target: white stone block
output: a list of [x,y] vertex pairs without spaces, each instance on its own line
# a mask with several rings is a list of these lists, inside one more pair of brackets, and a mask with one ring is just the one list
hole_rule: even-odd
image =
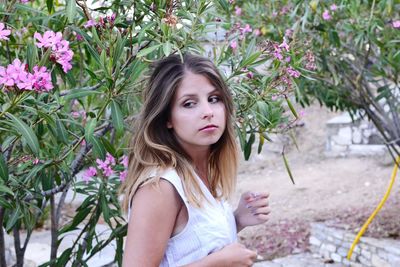
[[361,144],[362,142],[362,134],[360,130],[358,128],[354,127],[353,126],[352,137],[352,143],[355,144]]
[[361,251],[361,255],[367,259],[370,260],[372,255],[370,251],[366,249],[362,249]]
[[327,245],[326,243],[325,249],[330,252],[336,252],[336,246],[330,243],[328,243]]
[[392,267],[389,263],[380,258],[377,254],[372,254],[371,261],[372,266],[375,267]]
[[319,247],[321,245],[321,241],[319,240],[314,236],[310,236],[310,237],[309,241],[311,245]]
[[342,262],[342,258],[339,254],[335,253],[332,253],[331,255],[331,259],[335,261],[336,262]]

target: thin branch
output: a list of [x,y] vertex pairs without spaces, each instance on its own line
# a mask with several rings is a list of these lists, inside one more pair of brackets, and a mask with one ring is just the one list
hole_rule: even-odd
[[4,232],[3,228],[4,214],[5,212],[4,207],[0,206],[0,266],[2,267],[6,267],[5,249],[5,243]]

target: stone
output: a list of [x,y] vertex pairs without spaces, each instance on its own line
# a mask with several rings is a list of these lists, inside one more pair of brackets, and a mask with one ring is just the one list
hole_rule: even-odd
[[375,267],[392,267],[389,263],[380,258],[378,255],[374,254],[372,254],[371,261],[372,266]]
[[330,252],[336,252],[336,246],[332,244],[328,243],[327,245],[326,243],[325,249]]
[[310,237],[309,241],[311,245],[319,247],[321,245],[321,241],[319,240],[314,236],[310,236]]
[[400,266],[400,257],[392,254],[388,254],[387,257],[387,261],[393,266]]
[[332,253],[331,256],[332,260],[334,260],[336,262],[342,262],[342,258],[339,254],[335,253]]
[[348,249],[342,248],[344,247],[339,247],[337,251],[338,254],[343,257],[346,257],[348,253]]
[[371,266],[371,261],[362,256],[358,256],[357,259],[362,265],[367,267],[368,265],[368,267]]
[[356,127],[352,127],[352,143],[355,144],[361,144],[362,142],[362,134],[360,130]]
[[371,255],[372,255],[370,251],[369,251],[365,248],[363,249],[361,249],[361,255],[367,259],[369,260],[371,259]]

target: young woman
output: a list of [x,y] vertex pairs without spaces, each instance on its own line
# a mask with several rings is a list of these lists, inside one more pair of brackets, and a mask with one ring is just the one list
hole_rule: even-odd
[[199,56],[187,54],[182,58],[176,54],[161,60],[156,64],[144,94],[144,101],[142,110],[136,122],[129,160],[129,173],[123,188],[125,195],[124,206],[129,212],[128,230],[122,266],[194,266],[251,266],[256,258],[256,253],[237,243],[237,232],[247,226],[263,223],[267,221],[269,212],[268,203],[268,194],[248,192],[242,195],[237,208],[234,213],[227,202],[235,187],[238,155],[233,126],[234,111],[231,94],[214,64],[209,60]]

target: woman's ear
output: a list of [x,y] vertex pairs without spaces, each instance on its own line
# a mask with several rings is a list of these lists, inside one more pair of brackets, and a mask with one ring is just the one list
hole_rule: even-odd
[[173,127],[171,122],[169,121],[167,121],[167,127],[168,129],[172,129]]

